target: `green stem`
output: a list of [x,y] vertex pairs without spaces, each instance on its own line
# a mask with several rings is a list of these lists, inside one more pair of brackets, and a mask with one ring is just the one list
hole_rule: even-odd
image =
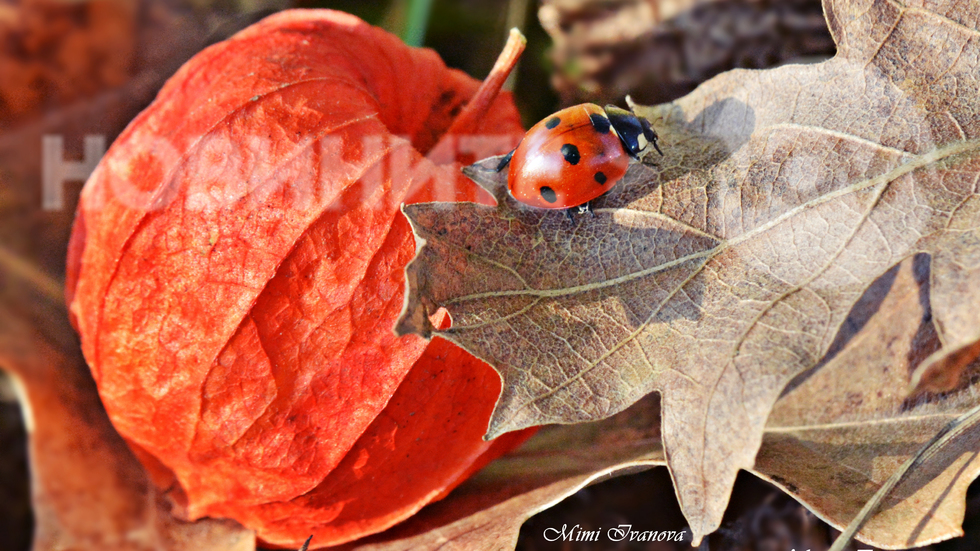
[[410,0],[407,22],[403,34],[403,40],[407,45],[415,47],[421,46],[424,41],[431,10],[432,0]]

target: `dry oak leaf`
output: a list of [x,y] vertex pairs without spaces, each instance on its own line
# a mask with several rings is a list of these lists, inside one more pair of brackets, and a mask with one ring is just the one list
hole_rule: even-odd
[[[980,360],[971,365],[972,378],[956,391],[910,401],[906,400],[909,369],[939,346],[929,307],[929,258],[918,254],[885,273],[862,295],[825,358],[815,368],[797,377],[776,403],[765,428],[765,435],[752,473],[778,485],[832,525],[843,528],[906,459],[919,450],[939,430],[978,402]],[[460,486],[444,500],[431,505],[406,522],[360,542],[366,550],[505,548],[513,546],[524,520],[591,483],[639,469],[667,464],[660,443],[660,414],[658,394],[647,395],[622,412],[599,422],[545,427],[523,445]],[[895,488],[884,505],[861,530],[859,539],[878,548],[905,549],[961,535],[966,491],[980,469],[980,427],[974,427]]]
[[457,161],[507,152],[523,132],[510,94],[497,94],[521,47],[513,51],[484,84],[447,67],[432,50],[406,48],[396,37],[341,12],[296,10],[277,14],[196,55],[165,84],[155,101],[117,139],[84,187],[69,249],[67,292],[73,321],[110,420],[185,518],[231,517],[252,528],[267,545],[297,548],[312,533],[314,548],[355,539],[402,521],[527,435],[491,443],[481,440],[500,382],[488,366],[450,344],[394,336],[390,329],[403,303],[404,267],[416,250],[410,228],[397,209],[404,202],[442,200],[489,201],[484,192],[460,174]]
[[142,466],[111,425],[104,412],[63,306],[49,301],[30,286],[15,281],[10,285],[18,290],[25,301],[0,300],[0,367],[16,381],[30,439],[29,453],[34,521],[33,550],[184,551],[191,549],[216,549],[224,551],[255,551],[255,533],[231,521],[211,518],[189,523],[172,515],[172,505],[151,482]]
[[[902,260],[919,252],[932,255],[931,308],[942,348],[920,369],[935,374],[960,369],[980,337],[980,199],[977,188],[980,170],[980,5],[937,1],[925,7],[885,0],[857,3],[841,0],[823,4],[839,53],[828,62],[758,71],[738,70],[718,76],[676,102],[641,111],[660,132],[666,155],[655,169],[637,165],[613,191],[593,204],[597,217],[570,224],[558,213],[521,208],[504,191],[503,175],[492,173],[493,159],[469,171],[498,196],[498,209],[475,205],[414,205],[404,208],[423,247],[408,268],[409,294],[398,330],[443,336],[497,367],[505,386],[490,424],[489,437],[536,424],[584,422],[613,415],[652,390],[662,393],[664,446],[679,500],[697,539],[718,527],[738,470],[752,468],[768,414],[787,382],[822,359],[854,303],[873,281]],[[454,320],[451,330],[435,330],[426,315],[446,306]]]
[[[827,355],[816,368],[798,376],[786,389],[768,417],[763,443],[752,471],[780,486],[822,518],[840,529],[848,524],[872,496],[906,460],[928,443],[942,428],[980,403],[980,360],[970,365],[969,375],[956,391],[907,399],[908,378],[912,368],[941,346],[929,307],[930,287],[930,261],[927,255],[915,255],[880,277],[859,300]],[[859,539],[878,548],[901,549],[916,547],[962,535],[967,489],[980,471],[980,427],[973,426],[930,460],[917,467],[891,493],[858,534]]]

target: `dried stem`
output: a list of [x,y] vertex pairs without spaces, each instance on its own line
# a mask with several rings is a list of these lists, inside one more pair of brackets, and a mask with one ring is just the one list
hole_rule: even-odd
[[439,141],[432,149],[428,157],[438,164],[448,163],[453,160],[452,156],[444,159],[444,152],[452,151],[452,144],[455,136],[474,133],[480,122],[486,114],[496,98],[509,75],[517,63],[526,46],[526,39],[518,29],[514,28],[510,32],[508,39],[494,66],[476,92]]

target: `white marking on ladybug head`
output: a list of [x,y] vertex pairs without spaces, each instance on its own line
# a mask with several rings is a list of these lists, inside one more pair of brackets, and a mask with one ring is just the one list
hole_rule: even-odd
[[640,152],[641,151],[645,150],[649,143],[649,142],[642,132],[637,136],[637,141]]

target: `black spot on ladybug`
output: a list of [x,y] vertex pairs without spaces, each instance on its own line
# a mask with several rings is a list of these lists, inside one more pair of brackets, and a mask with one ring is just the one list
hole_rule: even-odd
[[574,144],[567,144],[562,145],[560,151],[566,161],[571,164],[575,165],[579,162],[580,158],[580,154],[578,149]]
[[439,103],[444,104],[448,103],[454,99],[457,93],[453,90],[445,90],[442,91],[438,100]]
[[540,189],[541,196],[549,203],[553,203],[556,202],[557,198],[555,191],[552,188],[545,186]]
[[594,175],[594,179],[601,185],[604,185],[607,181],[607,177],[603,172],[599,171]]
[[559,125],[561,121],[559,117],[553,117],[546,121],[545,126],[548,129],[552,129]]
[[608,133],[610,128],[610,123],[609,119],[601,115],[593,113],[594,114],[590,114],[590,120],[595,130],[600,133]]

